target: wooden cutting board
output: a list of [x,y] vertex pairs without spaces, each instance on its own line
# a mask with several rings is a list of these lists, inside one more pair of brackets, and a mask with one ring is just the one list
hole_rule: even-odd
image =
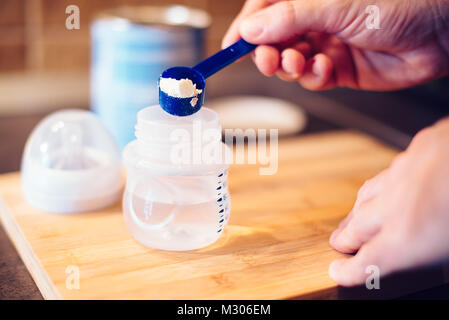
[[[0,219],[44,297],[48,299],[262,299],[274,299],[316,297],[333,297],[336,293],[336,285],[328,275],[328,265],[333,259],[343,257],[328,246],[329,235],[351,208],[358,189],[365,180],[388,166],[397,151],[359,133],[340,131],[281,140],[279,144],[279,170],[274,176],[260,176],[258,165],[233,165],[230,170],[229,181],[232,207],[230,221],[222,237],[212,246],[199,250],[187,252],[167,252],[145,248],[134,241],[124,224],[120,204],[95,212],[66,215],[50,214],[33,208],[25,202],[21,192],[19,172],[0,176]],[[72,281],[76,273],[75,268],[79,271],[79,290]]]

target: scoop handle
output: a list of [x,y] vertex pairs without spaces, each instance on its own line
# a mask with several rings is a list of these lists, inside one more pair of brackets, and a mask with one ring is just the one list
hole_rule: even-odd
[[214,74],[218,71],[224,68],[250,52],[255,49],[257,45],[249,43],[243,39],[241,39],[228,47],[220,51],[206,59],[201,62],[192,68],[194,69],[202,74],[205,79]]

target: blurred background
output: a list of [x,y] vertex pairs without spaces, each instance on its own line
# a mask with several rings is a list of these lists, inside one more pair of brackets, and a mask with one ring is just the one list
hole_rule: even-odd
[[[244,0],[230,0],[224,1],[212,0],[72,0],[1,0],[0,5],[0,71],[4,72],[17,71],[73,71],[88,70],[90,63],[90,33],[89,24],[104,10],[114,8],[124,5],[134,6],[149,5],[163,5],[178,4],[205,10],[211,15],[213,22],[207,30],[206,41],[207,53],[211,54],[221,48],[221,39],[229,25],[242,6]],[[67,16],[65,12],[68,5],[77,5],[80,10],[81,25],[79,30],[66,30],[65,25]]]
[[[201,40],[205,55],[209,55],[219,50],[223,35],[243,4],[244,0],[180,0],[174,1],[168,0],[0,0],[0,173],[14,171],[20,169],[20,159],[26,139],[34,126],[46,115],[55,110],[67,108],[89,109],[99,94],[90,90],[101,81],[91,80],[92,70],[91,24],[106,10],[120,6],[165,5],[181,5],[203,10],[210,15],[210,23]],[[209,105],[217,98],[245,95],[276,98],[294,104],[300,110],[304,110],[307,118],[305,130],[302,124],[295,126],[298,132],[305,133],[337,129],[353,129],[363,131],[399,148],[405,148],[413,134],[448,113],[449,98],[446,92],[449,87],[449,79],[443,79],[418,87],[395,92],[359,92],[347,89],[339,89],[322,92],[308,92],[295,83],[287,83],[275,78],[266,78],[257,72],[250,59],[246,59],[209,78],[205,106]],[[68,30],[65,25],[68,15],[65,8],[70,5],[78,5],[80,12],[80,30]],[[134,119],[136,110],[149,104],[144,102],[134,105],[128,116]],[[249,114],[245,115],[242,110],[238,118],[250,118]],[[236,118],[235,113],[229,117],[228,122]],[[269,111],[261,117],[270,118]],[[285,119],[291,115],[287,111]],[[156,83],[151,90],[156,90]]]

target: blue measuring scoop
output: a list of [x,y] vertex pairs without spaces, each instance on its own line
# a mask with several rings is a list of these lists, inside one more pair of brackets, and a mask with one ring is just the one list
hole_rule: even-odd
[[204,102],[205,86],[205,79],[214,74],[248,53],[255,49],[257,45],[248,43],[243,38],[228,47],[220,51],[208,58],[204,60],[192,68],[183,66],[172,67],[164,71],[159,78],[173,78],[178,80],[188,78],[196,85],[196,88],[203,91],[196,96],[196,103],[192,102],[193,97],[181,98],[170,96],[159,88],[159,104],[165,111],[173,115],[180,116],[187,116],[199,111]]

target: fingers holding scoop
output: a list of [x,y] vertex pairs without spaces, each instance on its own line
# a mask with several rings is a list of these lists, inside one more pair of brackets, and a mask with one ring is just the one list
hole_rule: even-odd
[[317,54],[307,61],[304,55],[298,50],[294,48],[290,48],[284,49],[281,54],[276,47],[267,45],[259,45],[254,51],[253,58],[257,67],[262,74],[270,77],[275,74],[281,79],[287,81],[297,81],[305,88],[311,90],[322,90],[329,89],[335,86],[335,81],[333,75],[333,62],[329,57],[321,53]]
[[283,50],[282,55],[276,47],[267,45],[259,45],[255,50],[253,57],[256,65],[260,72],[266,76],[270,76],[277,74],[280,79],[287,81],[297,81],[305,88],[311,90],[316,90],[329,89],[335,85],[333,78],[333,64],[329,57],[323,54],[318,54],[307,61],[303,54],[295,48],[288,48]]
[[278,71],[280,64],[280,54],[277,48],[267,45],[259,45],[255,50],[253,54],[253,59],[256,65],[260,72],[266,76],[270,77],[274,75]]
[[302,53],[297,50],[293,48],[288,48],[283,50],[281,54],[281,64],[280,64],[282,68],[277,71],[278,77],[285,81],[297,81],[299,77],[303,74],[305,67],[306,62],[305,58]]

